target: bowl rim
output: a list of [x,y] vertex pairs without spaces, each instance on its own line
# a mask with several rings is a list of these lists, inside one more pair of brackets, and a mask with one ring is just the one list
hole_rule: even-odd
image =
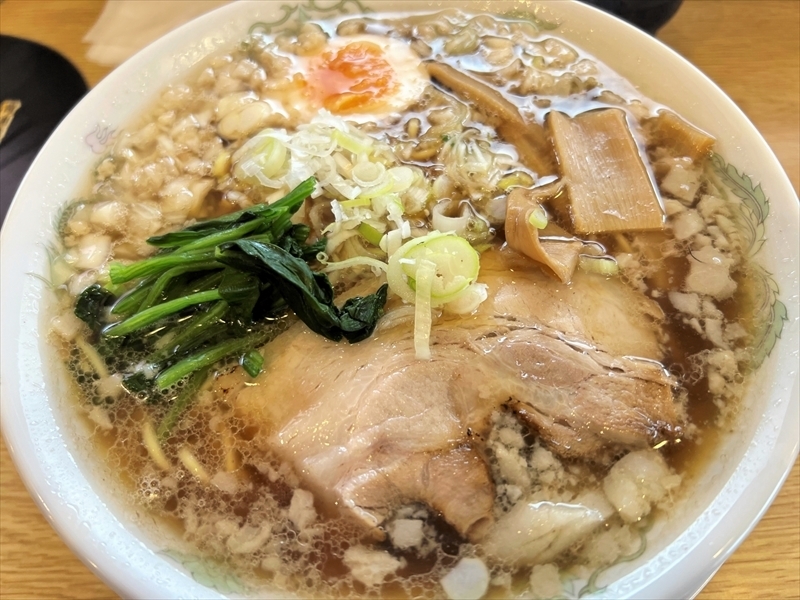
[[[80,508],[65,503],[54,474],[47,473],[31,441],[36,424],[27,420],[20,392],[38,391],[47,396],[44,386],[23,386],[21,367],[17,354],[24,354],[41,341],[28,339],[25,332],[36,326],[23,310],[23,300],[39,301],[34,290],[23,297],[10,294],[8,285],[1,286],[0,322],[4,331],[0,347],[3,356],[14,360],[3,360],[0,381],[0,426],[12,459],[25,485],[45,517],[75,554],[100,578],[124,597],[164,597],[165,590],[173,597],[223,597],[191,578],[176,561],[157,555],[136,537],[142,532],[108,512],[116,535],[129,537],[128,549],[165,563],[157,578],[127,562],[127,555],[111,553],[100,539],[85,540],[87,532]],[[665,581],[666,573],[634,591],[639,595],[663,595],[666,589],[673,589],[671,596],[693,597],[746,537],[770,505],[797,458],[800,435],[800,381],[795,370],[794,378],[785,379],[779,392],[772,388],[772,394],[785,394],[783,421],[775,438],[780,447],[749,481],[746,498],[742,489],[726,513],[736,522],[746,524],[733,538],[727,530],[714,525],[701,540],[694,540],[683,558],[691,576]],[[279,7],[280,2],[260,3],[237,2],[219,8],[177,29],[136,54],[97,85],[62,122],[40,152],[23,181],[10,208],[0,236],[0,272],[3,282],[20,281],[25,276],[12,256],[27,232],[23,224],[33,218],[21,207],[36,186],[35,179],[47,173],[47,162],[59,154],[57,146],[68,136],[71,121],[106,96],[113,98],[117,90],[130,86],[130,79],[158,64],[165,51],[199,45],[189,41],[197,30],[210,31],[230,16],[243,14],[251,5]],[[775,155],[741,110],[711,80],[664,44],[618,19],[592,7],[572,2],[545,1],[536,3],[566,19],[576,15],[603,24],[598,28],[647,48],[649,62],[661,60],[686,73],[738,120],[747,136],[757,140],[757,154],[772,166],[769,184],[773,197],[790,190],[794,211],[787,227],[797,234],[797,197]],[[797,276],[790,283],[787,298],[795,298],[794,313],[773,362],[790,359],[790,343],[797,345]],[[401,3],[421,8],[442,2],[415,1]],[[73,460],[85,487],[92,487]],[[467,5],[489,7],[490,3],[477,1]],[[95,511],[105,506],[99,495]],[[175,576],[164,589],[164,577]],[[508,5],[514,2],[496,2],[491,5]],[[58,444],[57,436],[47,443]]]

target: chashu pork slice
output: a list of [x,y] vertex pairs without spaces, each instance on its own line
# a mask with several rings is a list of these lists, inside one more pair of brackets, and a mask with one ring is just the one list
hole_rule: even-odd
[[[369,529],[377,528],[398,506],[412,502],[427,503],[467,538],[479,539],[491,525],[494,490],[481,443],[493,411],[508,405],[559,455],[603,462],[622,450],[647,447],[679,432],[682,406],[673,398],[672,381],[660,366],[657,319],[661,316],[657,306],[617,280],[579,273],[570,284],[562,284],[510,250],[485,252],[480,279],[489,286],[489,297],[474,314],[440,319],[432,328],[432,361],[416,360],[411,320],[395,319],[394,325],[380,326],[372,337],[358,344],[335,343],[318,336],[299,323],[264,348],[265,370],[251,385],[235,387],[230,400],[239,414],[260,429],[254,441],[293,465],[302,480],[323,502],[352,514]],[[392,323],[392,312],[403,308],[389,305],[385,322]]]

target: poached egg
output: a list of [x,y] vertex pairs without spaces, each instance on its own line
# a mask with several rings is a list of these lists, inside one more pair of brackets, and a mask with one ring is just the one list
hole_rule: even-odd
[[420,97],[430,81],[418,55],[402,41],[386,37],[367,35],[333,37],[318,55],[305,57],[300,63],[301,73],[306,85],[303,96],[309,110],[315,113],[322,109],[354,121],[363,122],[373,120],[404,111]]

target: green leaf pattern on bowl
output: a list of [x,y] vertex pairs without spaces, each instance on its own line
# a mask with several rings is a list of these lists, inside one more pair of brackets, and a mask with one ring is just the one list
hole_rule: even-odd
[[274,34],[279,32],[296,33],[305,22],[314,19],[321,19],[350,14],[358,15],[373,12],[359,0],[342,0],[330,6],[319,5],[318,0],[306,0],[308,1],[294,4],[285,4],[280,7],[283,15],[273,21],[265,22],[256,22],[249,28],[249,33],[257,33]]
[[[745,254],[751,261],[751,275],[758,286],[756,294],[757,302],[754,311],[757,324],[754,335],[754,350],[750,365],[753,370],[757,369],[771,353],[782,333],[784,324],[788,319],[787,306],[778,299],[779,289],[772,274],[754,260],[766,241],[766,228],[765,223],[770,211],[769,201],[760,184],[755,185],[751,178],[726,161],[720,154],[714,154],[711,159],[711,169],[717,178],[718,188],[728,201],[738,204],[740,230],[745,238]],[[738,200],[731,197],[725,192],[726,187]]]
[[199,584],[215,590],[223,594],[245,594],[248,589],[237,576],[233,575],[225,565],[218,563],[189,554],[185,554],[176,550],[168,550],[161,553],[181,564]]
[[[307,21],[338,16],[367,14],[374,11],[359,0],[341,0],[329,6],[320,5],[318,0],[305,0],[307,1],[294,4],[284,4],[279,8],[283,15],[272,21],[262,21],[254,23],[249,29],[249,33],[261,33],[274,35],[279,32],[288,33],[297,33],[302,25]],[[517,8],[503,13],[506,17],[510,18],[530,21],[540,30],[552,30],[557,28],[559,24],[539,18],[534,11]]]

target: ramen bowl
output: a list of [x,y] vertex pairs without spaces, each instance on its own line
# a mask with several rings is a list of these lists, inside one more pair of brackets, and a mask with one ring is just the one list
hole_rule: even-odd
[[[241,40],[256,22],[270,33],[309,17],[324,19],[369,8],[383,11],[382,2],[235,3],[191,22],[140,52],[99,84],[65,119],[41,152],[21,186],[2,231],[2,373],[0,377],[3,433],[24,482],[59,534],[85,563],[124,598],[217,598],[246,596],[247,590],[225,572],[182,552],[170,535],[157,531],[151,518],[128,505],[123,491],[85,443],[86,435],[71,417],[65,378],[53,366],[56,359],[47,341],[45,316],[49,302],[47,245],[55,238],[54,224],[62,206],[80,191],[89,172],[120,129],[140,113],[166,84],[180,79],[204,58]],[[635,85],[645,95],[669,107],[717,137],[716,151],[726,160],[720,167],[731,181],[729,190],[751,206],[747,219],[756,233],[751,251],[763,271],[765,285],[773,292],[764,308],[773,315],[769,337],[763,340],[764,360],[751,379],[737,428],[718,445],[714,457],[693,484],[694,490],[672,515],[653,530],[644,554],[602,572],[591,598],[692,597],[742,541],[769,505],[797,456],[800,417],[797,363],[798,333],[798,203],[795,193],[772,152],[746,117],[716,86],[680,57],[643,33],[599,11],[575,3],[543,2],[524,7],[570,42],[603,61]],[[519,10],[520,2],[458,2],[466,12]],[[428,11],[442,8],[442,2],[397,2],[391,7],[399,11]],[[565,581],[564,596],[579,597],[587,581]]]

